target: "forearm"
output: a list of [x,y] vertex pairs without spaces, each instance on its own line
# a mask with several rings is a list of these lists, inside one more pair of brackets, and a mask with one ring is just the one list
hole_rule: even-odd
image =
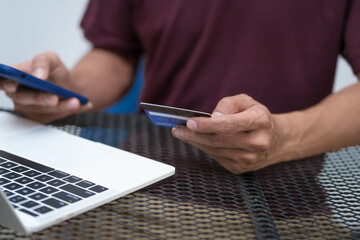
[[284,114],[274,115],[279,123],[278,125],[284,127],[281,129],[283,136],[283,140],[280,145],[282,146],[277,157],[283,161],[302,158],[334,150],[353,145],[360,144],[360,82],[359,82],[343,90],[329,96],[317,105],[303,111],[293,112]]
[[83,57],[71,71],[71,75],[74,84],[71,88],[89,98],[95,109],[101,109],[112,104],[122,97],[130,87],[134,77],[137,64],[139,58],[133,57],[123,57],[105,50],[97,49],[93,49]]

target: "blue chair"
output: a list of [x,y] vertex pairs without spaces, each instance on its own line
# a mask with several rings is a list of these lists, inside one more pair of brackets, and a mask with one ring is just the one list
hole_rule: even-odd
[[135,76],[135,80],[132,87],[131,88],[123,98],[118,102],[112,106],[109,107],[104,110],[102,110],[106,113],[114,114],[119,113],[134,113],[137,111],[138,107],[139,97],[143,81],[143,67],[142,60],[140,60],[137,69],[137,71]]

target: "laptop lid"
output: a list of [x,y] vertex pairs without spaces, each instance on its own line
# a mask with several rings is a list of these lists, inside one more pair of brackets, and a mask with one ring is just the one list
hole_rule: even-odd
[[11,228],[16,230],[21,233],[27,233],[27,231],[16,214],[15,210],[11,207],[11,205],[7,199],[5,194],[2,191],[1,186],[0,189],[0,214],[1,212],[0,221],[0,225],[7,226]]

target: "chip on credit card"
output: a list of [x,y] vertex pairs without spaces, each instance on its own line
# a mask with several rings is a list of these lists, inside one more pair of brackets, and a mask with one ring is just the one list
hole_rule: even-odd
[[186,125],[187,120],[192,117],[211,117],[211,114],[204,112],[197,111],[186,109],[168,106],[141,102],[140,105],[148,116],[154,125],[166,127],[174,127],[180,125]]

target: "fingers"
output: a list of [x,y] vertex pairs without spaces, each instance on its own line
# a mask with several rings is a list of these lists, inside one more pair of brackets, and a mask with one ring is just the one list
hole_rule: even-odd
[[[93,104],[81,105],[78,99],[74,98],[68,99],[60,99],[57,95],[40,91],[33,90],[6,79],[0,79],[0,89],[3,89],[8,96],[14,101],[14,110],[19,112],[28,118],[40,122],[45,123],[74,114],[90,110]],[[55,53],[51,52],[46,52],[36,56],[31,60],[12,66],[43,80],[49,81],[65,88],[70,89],[73,87],[72,80],[70,73]]]
[[239,94],[239,95],[228,97],[226,97],[220,100],[213,112],[213,114],[232,114],[241,112],[259,103],[249,96],[245,94]]
[[5,93],[12,93],[16,92],[16,91],[18,87],[18,83],[15,82],[10,80],[0,80],[0,89],[5,91]]
[[49,77],[50,73],[60,66],[64,66],[63,65],[57,54],[53,52],[44,52],[46,53],[39,54],[35,56],[32,60],[29,60],[20,64],[17,64],[13,65],[13,67],[33,75],[34,76],[43,80],[47,80]]
[[22,71],[24,72],[31,73],[31,68],[32,60],[27,60],[27,61],[17,64],[12,65],[12,67]]
[[266,154],[265,152],[255,151],[250,151],[239,148],[214,148],[210,146],[202,144],[198,142],[189,141],[185,139],[180,139],[185,142],[190,144],[202,150],[208,154],[212,156],[222,157],[226,158],[231,159],[236,162],[240,162],[246,164],[252,164],[256,162]]
[[54,120],[68,116],[72,114],[84,112],[89,110],[92,108],[92,104],[81,105],[78,99],[74,98],[70,98],[72,99],[60,100],[57,105],[53,106],[26,105],[18,104],[15,103],[15,111],[21,112],[24,116],[32,120],[44,123],[47,123]]
[[19,104],[15,101],[15,106],[16,110],[26,111],[30,111],[36,113],[46,113],[65,112],[69,112],[78,110],[81,106],[79,100],[75,98],[71,98],[71,99],[62,100],[52,106],[46,105],[39,105],[38,103],[34,104],[25,105],[23,104]]
[[254,165],[247,164],[244,162],[237,162],[231,159],[217,156],[212,156],[210,155],[213,159],[217,161],[220,165],[229,171],[234,174],[241,174],[254,171],[263,167],[265,167],[258,164]]
[[48,79],[50,71],[52,71],[56,68],[60,61],[56,54],[51,52],[46,52],[48,53],[40,54],[34,57],[33,61],[31,63],[31,74],[38,78],[45,80]]
[[193,131],[207,133],[221,133],[226,134],[256,130],[260,128],[271,128],[271,114],[267,108],[250,97],[244,94],[223,98],[218,104],[210,118],[206,118],[202,117],[192,118],[187,121],[187,127]]
[[211,118],[200,117],[192,118],[187,121],[187,127],[182,126],[178,126],[172,130],[173,135],[181,140],[194,146],[202,150],[211,156],[228,170],[234,173],[242,173],[256,170],[274,163],[278,161],[273,154],[276,151],[277,139],[275,132],[277,128],[273,116],[267,108],[250,97],[243,94],[222,99],[214,110]]
[[261,131],[252,132],[250,133],[246,132],[242,132],[235,134],[212,134],[200,133],[192,131],[182,126],[178,126],[172,130],[173,135],[178,138],[184,141],[191,143],[195,142],[204,145],[217,149],[221,148],[234,149],[243,149],[248,151],[261,152],[267,151],[270,147],[270,143],[271,141],[269,135]]
[[28,105],[51,106],[55,106],[57,105],[59,101],[59,97],[57,95],[28,89],[24,90],[23,88],[19,88],[17,91],[13,92],[6,91],[6,94],[13,100],[15,104]]
[[191,142],[192,145],[198,148],[203,151],[209,155],[227,170],[235,174],[238,174],[252,171],[258,169],[261,165],[260,161],[263,157],[260,153],[244,151],[239,149],[235,150],[236,149],[215,149],[202,144],[196,143]]
[[211,157],[215,160],[224,168],[234,174],[239,174],[245,172],[246,167],[242,167],[242,166],[238,164],[234,165],[234,161],[230,159],[222,157],[215,156],[211,156],[210,154],[210,158]]
[[[55,72],[60,67],[66,69],[63,65],[56,53],[50,52],[46,52],[36,56],[32,59],[19,64],[12,65],[12,67],[33,75],[38,78],[44,80],[48,80],[51,72]],[[19,84],[13,81],[8,80],[4,79],[0,79],[0,89],[5,91],[7,93],[13,93],[17,91]]]
[[255,105],[250,108],[245,110],[242,112],[234,114],[218,115],[213,116],[209,118],[200,117],[192,118],[187,121],[187,127],[192,130],[197,132],[208,133],[217,133],[228,134],[232,133],[249,131],[261,128],[267,128],[271,127],[270,116],[270,112],[266,108],[261,105]]

